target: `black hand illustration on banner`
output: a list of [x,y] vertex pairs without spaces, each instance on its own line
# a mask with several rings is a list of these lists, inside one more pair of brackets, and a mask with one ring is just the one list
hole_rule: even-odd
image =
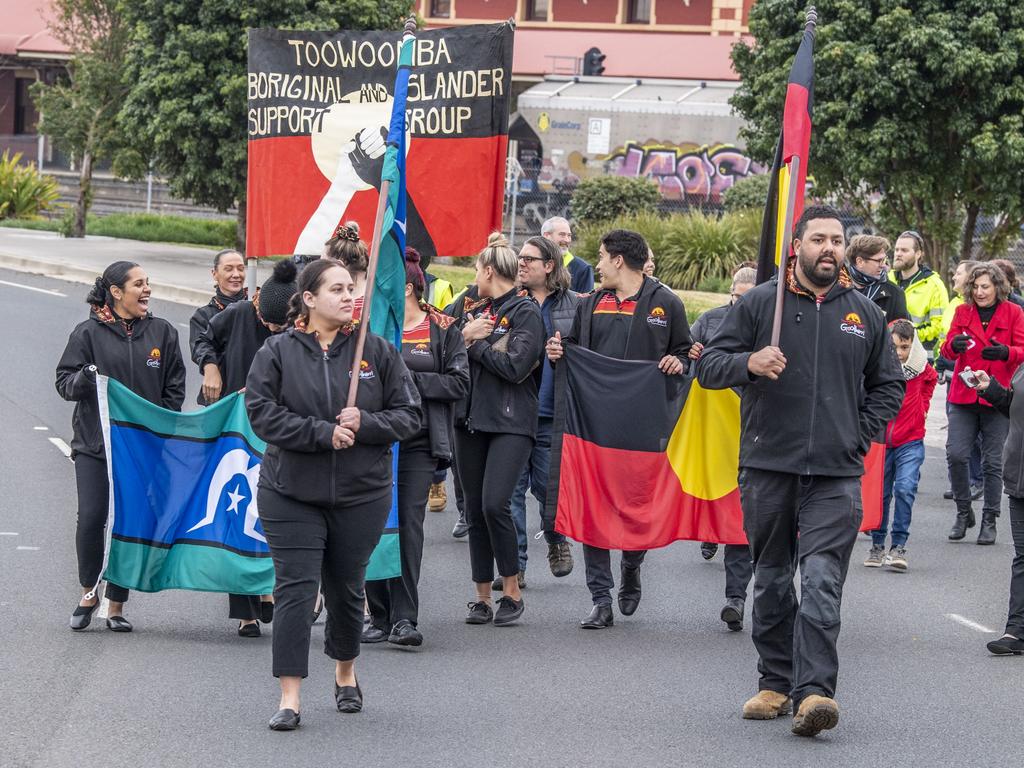
[[[406,245],[417,250],[421,256],[421,264],[425,269],[437,255],[435,244],[418,211],[411,193],[407,188],[407,204]],[[349,155],[352,166],[358,177],[366,184],[371,185],[379,193],[384,160],[384,153],[374,158],[363,148],[358,132],[353,138],[354,148]],[[381,126],[380,131],[381,139],[386,143],[388,128]]]

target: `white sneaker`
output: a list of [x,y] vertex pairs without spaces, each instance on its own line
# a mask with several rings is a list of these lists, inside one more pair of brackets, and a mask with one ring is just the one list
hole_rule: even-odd
[[884,565],[894,570],[901,572],[906,572],[908,568],[906,549],[902,547],[893,546],[886,555],[884,561]]

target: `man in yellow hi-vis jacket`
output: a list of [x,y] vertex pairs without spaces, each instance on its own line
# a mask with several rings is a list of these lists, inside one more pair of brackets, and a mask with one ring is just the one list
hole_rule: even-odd
[[914,231],[906,231],[898,237],[894,248],[893,261],[894,266],[889,279],[903,289],[911,322],[915,325],[919,339],[927,350],[932,350],[943,335],[943,315],[949,302],[948,293],[939,275],[924,264],[924,250],[922,236]]

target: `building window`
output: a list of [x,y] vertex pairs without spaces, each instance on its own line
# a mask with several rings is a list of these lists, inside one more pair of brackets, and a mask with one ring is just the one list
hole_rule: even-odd
[[549,3],[550,0],[527,0],[525,11],[525,20],[530,21],[547,21],[548,17]]
[[645,24],[649,24],[651,19],[651,0],[628,0],[628,23]]
[[29,88],[36,81],[29,78],[16,77],[15,81],[14,108],[14,134],[26,134],[35,133],[38,114],[29,94]]
[[451,0],[430,0],[430,16],[436,18],[449,18],[451,15]]

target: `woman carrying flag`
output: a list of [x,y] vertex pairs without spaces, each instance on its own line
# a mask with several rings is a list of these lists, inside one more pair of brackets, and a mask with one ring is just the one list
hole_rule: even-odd
[[[78,516],[76,543],[82,596],[70,619],[71,630],[82,630],[88,627],[100,600],[98,588],[104,561],[105,537],[109,505],[108,473],[95,379],[98,374],[114,378],[145,399],[170,410],[180,411],[185,395],[185,371],[176,330],[169,322],[149,315],[150,290],[148,276],[138,264],[120,260],[108,266],[85,299],[91,307],[90,317],[73,329],[56,370],[56,390],[65,400],[74,401],[72,452],[78,491]],[[132,632],[133,626],[122,614],[129,592],[124,587],[108,582],[105,594],[110,604],[106,626],[114,632]]]
[[307,676],[310,632],[321,573],[328,612],[324,652],[335,661],[335,701],[339,712],[352,713],[362,710],[362,691],[354,670],[362,632],[365,570],[371,554],[380,539],[391,507],[392,444],[412,437],[420,428],[420,399],[399,351],[379,337],[369,333],[357,368],[359,383],[355,407],[344,407],[358,338],[353,331],[353,281],[347,270],[331,258],[310,263],[300,275],[290,314],[294,327],[269,339],[256,355],[246,383],[246,405],[252,428],[268,445],[262,465],[257,498],[259,514],[275,566],[275,630],[273,634],[273,673],[281,682],[280,708],[268,725],[275,730],[294,730],[300,723],[300,682]]

